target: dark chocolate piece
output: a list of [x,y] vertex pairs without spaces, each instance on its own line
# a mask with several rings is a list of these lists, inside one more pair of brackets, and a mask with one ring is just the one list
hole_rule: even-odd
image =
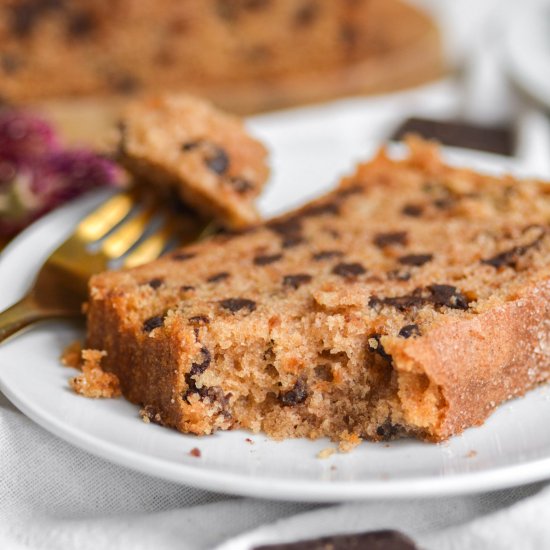
[[211,283],[218,282],[228,279],[230,277],[230,273],[226,272],[221,272],[214,275],[213,275],[207,279],[207,282]]
[[324,251],[321,251],[317,253],[313,254],[312,259],[315,261],[321,261],[323,260],[342,257],[344,255],[343,252],[336,250],[328,250]]
[[432,260],[434,255],[430,254],[410,254],[400,257],[398,260],[400,264],[404,265],[415,266],[419,267]]
[[144,321],[142,327],[143,332],[149,333],[156,328],[162,327],[164,323],[164,316],[158,315],[149,318]]
[[164,280],[161,278],[154,278],[147,283],[150,287],[156,290],[157,289],[164,283]]
[[409,118],[395,132],[392,139],[401,140],[408,134],[416,134],[427,139],[434,139],[446,145],[490,152],[509,156],[513,155],[515,146],[513,129],[508,126],[496,126],[492,127],[475,125],[454,120],[441,121],[418,118]]
[[359,263],[356,262],[352,263],[339,263],[332,269],[332,273],[340,276],[346,278],[353,278],[366,273],[368,271]]
[[302,380],[298,380],[295,385],[293,389],[283,393],[279,397],[279,399],[284,406],[294,406],[302,403],[306,400],[308,395],[307,390],[306,383]]
[[410,324],[402,327],[397,335],[406,339],[407,339],[413,336],[420,336],[420,330],[417,324]]
[[392,245],[401,245],[405,246],[408,242],[407,235],[407,231],[399,231],[395,232],[379,233],[374,236],[373,243],[379,248],[383,248]]
[[210,143],[208,149],[205,155],[204,161],[207,167],[214,172],[220,175],[225,173],[229,167],[230,161],[228,156],[225,150],[218,146]]
[[283,279],[283,286],[292,288],[297,289],[304,284],[308,283],[312,280],[312,276],[308,274],[303,274],[299,274],[285,275]]
[[[375,353],[390,363],[392,362],[392,356],[386,352],[381,342],[381,334],[373,334],[368,337],[368,347],[369,351]],[[371,340],[375,340],[374,344]]]
[[255,265],[262,266],[268,265],[272,263],[274,263],[282,259],[283,255],[279,253],[280,254],[263,255],[259,255],[255,257],[254,256],[253,262]]
[[363,533],[338,535],[306,540],[292,543],[285,543],[260,546],[252,550],[417,550],[415,544],[409,537],[395,530],[381,530]]
[[422,215],[423,211],[423,207],[420,205],[410,204],[406,204],[402,209],[402,213],[407,216],[412,217],[419,217]]
[[219,301],[219,303],[222,308],[227,310],[231,312],[231,313],[235,313],[243,309],[253,312],[256,308],[256,302],[248,299],[240,298],[230,298]]

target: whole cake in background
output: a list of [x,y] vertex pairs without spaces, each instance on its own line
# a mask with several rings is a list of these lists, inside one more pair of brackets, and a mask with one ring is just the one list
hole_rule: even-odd
[[55,98],[183,89],[210,97],[217,103],[240,112],[249,112],[305,102],[323,100],[340,95],[378,91],[419,83],[439,74],[442,66],[440,41],[436,27],[429,17],[408,4],[394,0],[181,0],[0,0],[0,96],[8,101],[31,101]]

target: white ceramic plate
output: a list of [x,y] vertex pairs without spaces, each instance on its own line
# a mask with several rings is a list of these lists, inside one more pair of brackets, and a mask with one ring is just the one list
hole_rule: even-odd
[[527,7],[523,4],[514,6],[505,20],[506,27],[505,40],[505,52],[509,69],[513,77],[519,86],[541,104],[550,110],[550,2],[546,0],[528,0]]
[[[408,440],[387,444],[364,443],[350,454],[338,454],[322,461],[315,456],[331,444],[327,441],[286,441],[280,443],[239,431],[198,438],[140,421],[137,408],[124,400],[92,400],[77,396],[68,387],[67,381],[75,371],[61,366],[58,359],[62,349],[76,338],[82,337],[82,331],[62,323],[49,323],[37,327],[0,347],[0,388],[15,405],[44,428],[79,447],[111,461],[149,474],[185,484],[223,492],[269,498],[308,501],[332,501],[455,494],[507,487],[550,476],[550,390],[543,387],[524,398],[502,406],[481,428],[472,429],[444,444],[434,445]],[[348,169],[357,158],[369,156],[373,149],[364,137],[361,119],[340,126],[335,118],[326,113],[321,125],[317,116],[265,116],[252,121],[252,125],[270,144],[274,157],[275,179],[263,201],[264,212],[271,213],[296,203],[330,185],[338,174]],[[71,231],[77,221],[105,195],[96,195],[54,213],[28,229],[3,253],[0,263],[0,308],[6,307],[22,294],[49,251]],[[448,155],[458,162],[493,171],[512,168],[505,159],[478,154],[455,151]],[[197,446],[203,454],[200,458],[191,457],[188,451]]]

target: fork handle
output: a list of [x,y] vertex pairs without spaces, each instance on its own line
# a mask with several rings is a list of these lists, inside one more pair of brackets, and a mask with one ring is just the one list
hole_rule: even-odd
[[34,301],[30,295],[27,295],[4,311],[0,312],[0,342],[2,342],[31,325],[39,321],[53,318],[59,316],[56,312],[47,310],[38,306]]

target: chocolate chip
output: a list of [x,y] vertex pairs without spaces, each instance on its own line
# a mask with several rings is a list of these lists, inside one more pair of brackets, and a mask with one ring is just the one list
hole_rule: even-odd
[[515,269],[517,266],[517,262],[518,258],[526,254],[531,249],[537,246],[545,235],[543,231],[536,239],[526,245],[515,246],[510,249],[496,255],[490,258],[481,260],[481,263],[492,266],[497,269],[503,267],[510,267]]
[[396,232],[379,233],[374,236],[373,243],[379,248],[383,248],[392,245],[403,245],[403,246],[407,244],[407,231],[398,231]]
[[156,289],[157,289],[163,284],[164,280],[161,278],[155,278],[153,279],[152,279],[147,283],[151,288]]
[[288,217],[288,218],[271,222],[267,224],[267,227],[276,233],[284,237],[288,235],[295,235],[301,233],[302,229],[300,218],[292,216],[294,217]]
[[149,318],[144,321],[142,327],[143,332],[149,333],[156,328],[162,327],[164,324],[164,316],[157,315]]
[[443,210],[448,209],[452,207],[456,201],[457,200],[451,197],[447,197],[445,198],[436,199],[433,201],[433,205],[438,209]]
[[284,276],[283,281],[283,286],[292,288],[297,289],[304,284],[308,283],[312,280],[312,276],[308,274],[295,274],[289,275]]
[[333,375],[331,366],[328,364],[322,364],[314,367],[314,372],[316,377],[321,380],[330,382],[333,381]]
[[329,201],[323,203],[303,208],[299,215],[303,217],[315,217],[325,215],[337,215],[339,212],[339,206],[337,202],[333,201]]
[[285,406],[294,406],[303,403],[307,398],[308,394],[306,385],[303,380],[298,380],[293,388],[293,389],[281,394],[279,397],[280,402]]
[[231,185],[238,194],[244,194],[254,189],[255,186],[247,180],[241,177],[233,177],[228,180]]
[[364,189],[360,184],[352,184],[354,185],[349,185],[343,188],[338,190],[336,193],[340,198],[346,198],[355,194],[359,194],[363,193]]
[[372,334],[368,337],[367,344],[368,348],[371,352],[375,353],[381,357],[385,360],[391,363],[393,361],[392,356],[387,353],[384,348],[381,342],[381,334]]
[[188,319],[188,322],[192,324],[201,324],[206,325],[210,323],[210,319],[207,316],[203,315],[196,315],[198,316],[193,316]]
[[195,290],[195,287],[191,285],[182,285],[180,288],[180,290],[184,292],[191,291]]
[[410,324],[402,327],[397,335],[403,338],[407,339],[413,336],[420,336],[420,330],[417,324]]
[[332,270],[332,274],[338,275],[345,278],[353,278],[366,273],[367,271],[360,263],[354,262],[356,263],[340,263],[335,266]]
[[234,313],[244,309],[248,310],[249,312],[253,312],[256,308],[256,302],[248,299],[240,298],[230,298],[219,301],[219,303],[222,308]]
[[444,284],[434,284],[427,287],[431,294],[430,299],[437,307],[446,306],[455,309],[468,310],[468,299],[460,290],[453,286]]
[[295,24],[299,27],[304,27],[309,26],[312,24],[319,14],[319,5],[314,1],[310,1],[297,8],[299,9],[295,12],[294,19]]
[[133,75],[121,73],[110,73],[107,78],[109,86],[115,91],[122,94],[131,94],[138,91],[141,87],[141,83],[137,77]]
[[195,253],[177,252],[171,256],[172,260],[179,261],[183,261],[191,259],[195,257],[196,255]]
[[208,349],[204,346],[201,348],[202,360],[198,363],[193,362],[190,371],[191,377],[198,374],[202,374],[210,365],[211,361],[211,355]]
[[229,166],[230,161],[226,151],[222,148],[214,144],[210,144],[208,149],[205,155],[204,162],[209,169],[218,174],[224,174],[227,170]]
[[432,284],[425,289],[419,288],[415,289],[411,294],[395,297],[389,297],[381,298],[377,296],[371,296],[368,303],[370,307],[377,308],[384,305],[396,308],[400,311],[405,311],[414,307],[421,307],[425,305],[430,304],[436,307],[442,307],[444,306],[456,309],[468,310],[468,300],[462,292],[454,286],[439,284]]
[[210,283],[219,282],[226,279],[230,277],[230,273],[226,272],[220,272],[208,278],[206,281]]
[[406,255],[399,258],[398,260],[400,264],[420,267],[433,259],[433,254],[409,254],[411,255]]
[[342,42],[346,48],[351,50],[357,45],[358,39],[358,32],[356,28],[348,24],[346,24],[341,27],[340,32],[340,37]]
[[95,30],[97,26],[97,22],[93,15],[89,12],[81,11],[73,14],[68,18],[67,31],[70,36],[76,38],[86,37],[92,34]]
[[294,247],[304,243],[306,241],[305,240],[302,236],[298,235],[293,235],[285,238],[283,240],[281,245],[283,249],[293,248]]
[[312,259],[315,261],[320,261],[328,259],[337,258],[344,256],[343,252],[336,250],[324,250],[326,251],[321,251],[317,253],[313,254]]
[[271,255],[259,255],[255,257],[254,256],[253,263],[256,265],[260,266],[264,266],[279,261],[284,256],[281,254],[273,254]]
[[185,152],[186,152],[198,149],[201,145],[202,141],[198,140],[194,140],[196,141],[187,142],[183,144],[182,143],[181,150]]
[[422,215],[423,211],[423,207],[420,205],[410,204],[406,204],[403,208],[401,212],[405,215],[411,217],[419,217]]
[[395,438],[401,431],[401,426],[397,424],[393,424],[389,418],[384,423],[378,426],[376,430],[376,434],[383,440],[389,440]]
[[382,530],[364,533],[329,536],[320,538],[289,543],[282,543],[271,545],[260,546],[252,549],[255,550],[417,550],[414,542],[408,537],[397,531],[391,530]]
[[2,70],[5,75],[13,75],[17,73],[23,66],[23,62],[21,58],[13,54],[8,53],[0,54],[0,66]]
[[52,12],[63,9],[65,2],[62,0],[23,0],[10,7],[10,12],[11,20],[10,24],[12,32],[17,36],[23,38],[29,36],[34,30],[37,24],[47,15]]

